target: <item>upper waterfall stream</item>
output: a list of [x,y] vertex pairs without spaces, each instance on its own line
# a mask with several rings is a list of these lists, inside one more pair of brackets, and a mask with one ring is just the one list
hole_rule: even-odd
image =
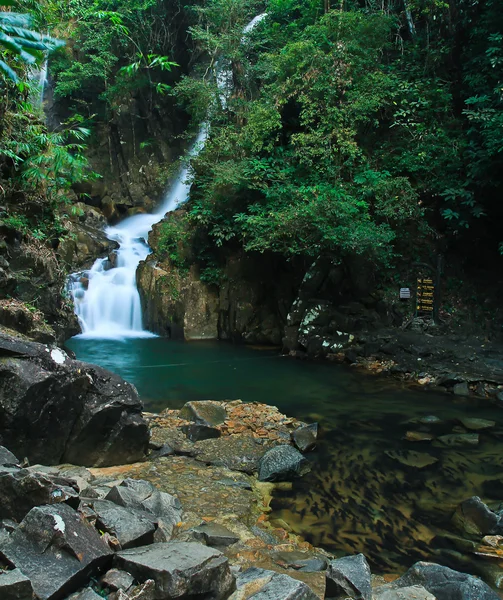
[[[143,328],[141,303],[136,281],[136,273],[139,263],[149,255],[150,249],[147,243],[148,235],[154,224],[158,223],[165,215],[187,200],[190,190],[190,183],[187,183],[190,164],[181,171],[156,212],[148,214],[140,214],[129,217],[116,226],[106,228],[105,232],[108,238],[118,243],[116,265],[110,268],[110,262],[107,257],[97,259],[91,269],[83,273],[72,274],[69,279],[69,290],[72,296],[82,332],[81,336],[92,338],[105,338],[120,339],[130,337],[147,337],[155,335]],[[229,81],[233,80],[229,67],[225,66],[217,70],[217,82],[222,102],[225,106],[222,96],[226,98],[229,91]],[[197,138],[188,155],[188,163],[203,149],[209,130],[209,123],[202,122]],[[256,25],[267,15],[263,13],[250,21],[243,30],[242,43]]]

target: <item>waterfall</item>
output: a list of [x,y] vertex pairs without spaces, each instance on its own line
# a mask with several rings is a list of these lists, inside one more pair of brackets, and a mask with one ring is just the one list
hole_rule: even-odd
[[34,104],[39,107],[43,107],[44,94],[47,82],[48,74],[48,60],[49,59],[45,58],[39,69],[33,70],[30,79],[35,82],[36,89],[34,93]]
[[[136,282],[136,271],[140,262],[146,259],[151,251],[147,243],[148,235],[154,224],[158,223],[165,215],[187,200],[190,192],[190,183],[187,183],[191,158],[195,158],[203,148],[209,132],[209,123],[202,122],[197,138],[188,154],[188,166],[182,169],[156,212],[149,214],[140,214],[129,217],[116,226],[106,227],[105,233],[109,239],[118,242],[119,246],[116,252],[116,264],[111,268],[108,258],[98,258],[90,270],[69,275],[68,288],[74,302],[75,309],[82,331],[79,337],[102,339],[116,339],[150,337],[155,335],[143,328],[141,304]],[[243,30],[244,37],[267,15],[263,14],[254,18]],[[221,94],[224,81],[226,87],[230,75],[222,67],[217,83]]]

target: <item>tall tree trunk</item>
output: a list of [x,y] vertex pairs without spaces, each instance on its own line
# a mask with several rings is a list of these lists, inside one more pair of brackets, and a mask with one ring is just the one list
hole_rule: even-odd
[[407,0],[404,0],[404,6],[408,27],[409,31],[412,38],[414,38],[416,34],[415,26],[414,23],[411,11],[410,12],[409,6]]

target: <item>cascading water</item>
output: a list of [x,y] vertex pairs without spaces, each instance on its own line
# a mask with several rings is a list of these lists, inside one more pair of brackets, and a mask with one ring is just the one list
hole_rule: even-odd
[[[111,268],[108,258],[98,258],[90,270],[70,276],[68,286],[74,302],[76,314],[82,329],[81,337],[104,339],[107,338],[118,339],[155,336],[143,328],[140,298],[136,282],[136,271],[139,263],[147,257],[151,251],[147,243],[148,233],[165,215],[187,200],[191,185],[187,183],[189,166],[181,171],[160,207],[155,213],[135,215],[126,219],[116,226],[106,228],[105,233],[109,239],[118,242],[116,265]],[[197,138],[188,155],[189,160],[197,156],[204,146],[209,130],[209,124],[205,122],[201,125]],[[226,68],[220,69],[217,78],[220,94],[226,94],[231,75]],[[266,16],[262,14],[254,18],[243,30],[244,38]]]

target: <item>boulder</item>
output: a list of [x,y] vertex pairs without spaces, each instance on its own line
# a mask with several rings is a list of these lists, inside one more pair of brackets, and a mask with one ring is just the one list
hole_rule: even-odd
[[179,414],[180,418],[210,427],[217,426],[223,424],[227,417],[227,412],[223,406],[213,401],[194,401],[188,402],[181,409]]
[[33,507],[42,505],[73,501],[76,507],[78,504],[78,494],[75,488],[75,482],[69,479],[33,472],[15,467],[0,467],[0,518],[8,518],[21,521]]
[[239,541],[239,537],[227,528],[217,523],[204,523],[192,529],[195,538],[200,541],[204,541],[208,546],[217,547],[222,547],[231,545]]
[[431,595],[424,587],[415,585],[398,589],[391,589],[387,586],[380,587],[374,590],[374,600],[436,600],[435,596]]
[[221,434],[220,430],[203,424],[195,423],[196,424],[185,425],[181,427],[181,429],[190,441],[195,442],[210,439],[220,438]]
[[169,543],[160,543],[124,551],[118,553],[115,558],[117,566],[130,572],[137,580],[142,581],[153,579],[155,583],[155,600],[162,600],[168,598],[187,599],[198,598],[212,600],[225,600],[234,589],[235,583],[229,567],[228,560],[221,552],[198,543],[184,542],[171,542]]
[[70,359],[66,353],[57,347],[26,341],[0,333],[0,418],[2,443],[19,456],[27,457],[31,463],[54,464],[68,463],[91,466],[107,466],[138,461],[143,458],[148,445],[149,436],[147,424],[141,416],[142,406],[135,388],[118,376],[99,367]]
[[134,579],[132,575],[126,572],[118,569],[112,568],[101,578],[100,582],[102,586],[110,589],[114,591],[118,590],[122,590],[126,591],[134,584]]
[[259,466],[259,473],[258,477],[260,481],[288,481],[296,477],[302,476],[310,470],[309,464],[299,451],[289,445],[279,445],[267,451],[260,461]]
[[59,600],[87,583],[90,574],[101,567],[105,567],[111,560],[111,551],[93,527],[87,523],[76,511],[64,504],[33,508],[23,520],[18,528],[11,533],[9,540],[0,550],[1,555],[13,565],[21,570],[30,580],[35,594],[41,600]]
[[151,483],[143,480],[125,479],[120,485],[114,486],[106,496],[105,499],[125,508],[145,511],[155,517],[154,521],[157,525],[164,532],[166,539],[169,539],[176,524],[181,521],[182,513],[181,504],[177,498],[165,492],[161,492]]
[[499,600],[499,596],[487,584],[473,576],[453,570],[433,563],[419,562],[414,565],[400,578],[391,584],[392,589],[406,588],[414,585],[423,587],[438,600]]
[[294,443],[298,449],[302,452],[313,450],[316,446],[318,433],[318,423],[314,423],[309,425],[300,427],[293,432],[291,436]]
[[92,502],[92,507],[96,515],[96,525],[99,531],[105,531],[116,537],[122,548],[125,549],[152,543],[154,540],[155,525],[147,512],[131,508],[125,508],[107,500],[97,500]]
[[11,466],[20,464],[17,458],[6,448],[2,446],[0,446],[0,464],[1,466],[6,465]]
[[485,535],[503,532],[503,527],[499,526],[500,517],[489,508],[479,497],[475,496],[464,501],[459,505],[454,514],[452,519],[457,528],[471,535]]
[[252,567],[239,574],[236,581],[237,590],[230,596],[229,600],[246,600],[250,598],[260,600],[318,600],[318,597],[306,583],[295,579],[287,575],[259,568]]
[[341,596],[351,598],[357,600],[372,600],[371,577],[371,572],[367,560],[363,554],[353,555],[330,561],[326,574],[326,598],[337,598]]
[[255,473],[258,469],[259,462],[266,452],[266,447],[260,444],[252,437],[248,435],[233,435],[201,441],[195,444],[196,460],[206,463],[218,466],[223,466],[233,471],[240,471],[249,474]]
[[0,598],[3,600],[32,600],[33,595],[31,582],[21,571],[21,570],[17,568],[11,571],[0,572]]

